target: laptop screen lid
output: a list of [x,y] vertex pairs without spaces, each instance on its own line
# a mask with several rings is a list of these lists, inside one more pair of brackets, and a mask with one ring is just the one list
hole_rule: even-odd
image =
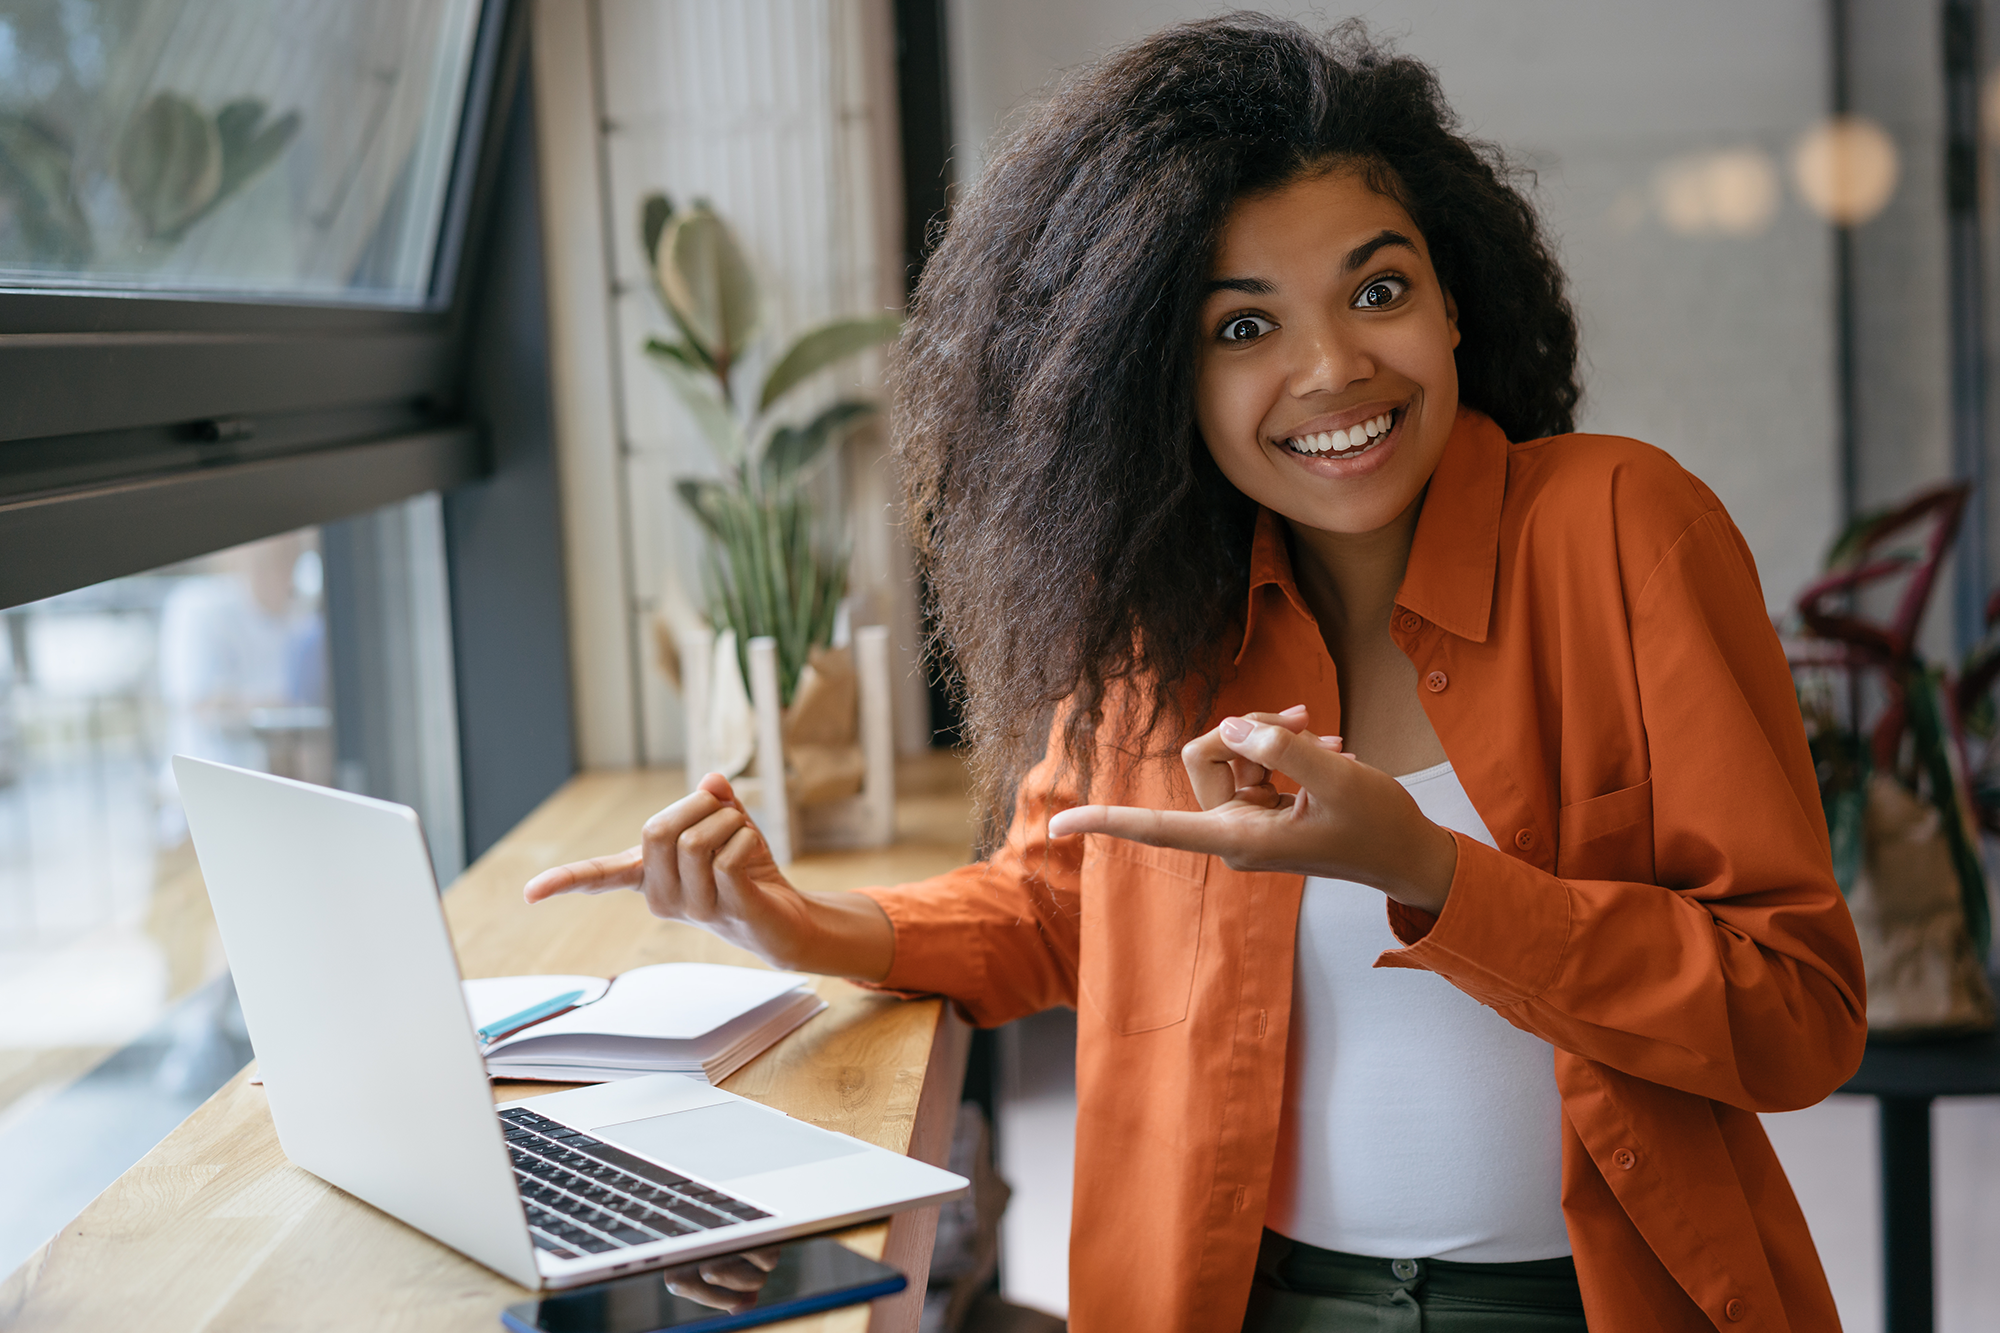
[[541,1281],[462,989],[429,857],[416,815],[407,807],[176,754],[171,762],[283,1150],[292,1162],[531,1289]]

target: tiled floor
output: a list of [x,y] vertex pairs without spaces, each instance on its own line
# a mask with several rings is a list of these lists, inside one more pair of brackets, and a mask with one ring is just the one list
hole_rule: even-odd
[[[1073,1013],[1057,1010],[1014,1025],[1003,1032],[999,1168],[1015,1192],[1003,1224],[1002,1289],[1008,1300],[1058,1314],[1066,1311],[1067,1251],[1075,1106]],[[1870,1333],[1882,1327],[1875,1103],[1869,1098],[1836,1097],[1808,1110],[1764,1117],[1768,1130],[1801,1200],[1848,1333]],[[2000,1327],[2000,1098],[1965,1098],[1939,1101],[1933,1118],[1939,1333],[1991,1333]]]

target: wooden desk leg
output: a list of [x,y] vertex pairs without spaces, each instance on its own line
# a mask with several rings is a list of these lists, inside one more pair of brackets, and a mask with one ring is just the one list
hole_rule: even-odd
[[[972,1030],[949,1002],[940,1002],[937,1029],[912,1130],[908,1156],[941,1168],[947,1164],[963,1086]],[[901,1295],[873,1302],[868,1333],[918,1333],[939,1215],[939,1205],[897,1213],[891,1218],[881,1261],[907,1274],[910,1285]]]
[[1935,1326],[1930,1098],[1924,1097],[1880,1096],[1879,1142],[1884,1240],[1884,1308],[1887,1333],[1933,1333]]

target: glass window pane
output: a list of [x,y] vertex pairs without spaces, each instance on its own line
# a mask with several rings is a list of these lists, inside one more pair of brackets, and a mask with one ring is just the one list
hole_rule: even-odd
[[0,285],[253,296],[411,306],[427,301],[479,12],[479,0],[15,0],[0,9]]
[[325,783],[334,769],[318,530],[306,529],[155,572],[108,582],[0,613],[0,1048],[0,1273],[11,1269],[241,1066],[248,1054],[223,955],[167,763],[179,751]]

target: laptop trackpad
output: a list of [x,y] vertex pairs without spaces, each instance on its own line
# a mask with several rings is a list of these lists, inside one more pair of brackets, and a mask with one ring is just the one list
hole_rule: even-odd
[[865,1145],[817,1129],[793,1119],[738,1102],[729,1102],[600,1127],[592,1132],[613,1143],[626,1145],[673,1168],[718,1182],[774,1170],[795,1167],[865,1151]]

